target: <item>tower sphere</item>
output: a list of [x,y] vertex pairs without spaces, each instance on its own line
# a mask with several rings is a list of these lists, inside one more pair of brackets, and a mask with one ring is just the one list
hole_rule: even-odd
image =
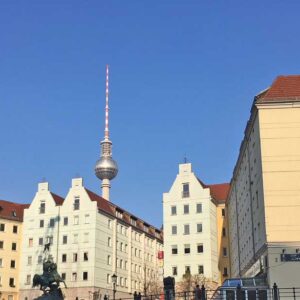
[[102,180],[105,179],[112,180],[117,175],[118,171],[118,167],[116,162],[109,156],[102,156],[96,163],[95,169],[95,173],[98,178]]

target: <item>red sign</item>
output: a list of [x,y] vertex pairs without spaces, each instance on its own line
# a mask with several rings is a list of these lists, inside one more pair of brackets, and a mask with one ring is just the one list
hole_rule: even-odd
[[164,252],[162,251],[158,251],[158,259],[164,259]]

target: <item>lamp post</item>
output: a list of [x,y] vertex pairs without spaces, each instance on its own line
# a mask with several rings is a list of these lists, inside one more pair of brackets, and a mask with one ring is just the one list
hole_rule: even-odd
[[115,300],[116,288],[117,279],[117,275],[113,274],[112,276],[113,290],[113,300]]

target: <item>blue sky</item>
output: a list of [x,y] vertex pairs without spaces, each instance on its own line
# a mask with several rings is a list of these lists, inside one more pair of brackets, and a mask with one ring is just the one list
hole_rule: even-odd
[[94,174],[94,165],[99,155],[99,143],[104,137],[105,65],[110,64],[110,129],[114,157],[119,165],[119,175],[112,181],[111,197],[112,201],[156,226],[162,225],[162,193],[168,191],[177,173],[178,165],[186,155],[197,175],[206,183],[218,183],[230,181],[254,95],[269,86],[278,74],[299,74],[300,1],[143,1],[139,0],[117,1],[24,1],[2,0],[0,4],[0,137],[1,141],[0,160],[0,199],[19,202],[30,202],[34,196],[39,181],[46,177],[53,192],[63,196],[67,194],[73,177],[80,175],[89,189],[100,193],[100,183]]

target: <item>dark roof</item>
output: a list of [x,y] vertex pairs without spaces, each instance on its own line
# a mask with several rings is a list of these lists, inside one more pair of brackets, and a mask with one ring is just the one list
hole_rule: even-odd
[[54,200],[56,204],[57,205],[61,205],[63,204],[64,198],[63,198],[60,196],[51,192],[50,193]]
[[31,205],[29,204],[23,204],[11,202],[3,200],[0,200],[0,218],[4,218],[5,219],[18,221],[22,222],[23,221],[23,217],[24,209],[29,207]]
[[286,76],[279,76],[275,79],[270,88],[265,91],[261,94],[257,100],[257,103],[287,102],[300,101],[300,75],[288,75]]
[[[98,209],[112,216],[121,220],[129,225],[138,229],[141,231],[145,232],[147,234],[156,238],[163,239],[162,231],[158,229],[137,217],[111,202],[107,200],[95,193],[85,188],[86,191],[88,195],[92,201],[96,201]],[[116,211],[118,211],[122,212],[122,218],[118,217],[117,218]],[[136,221],[136,226],[133,225],[130,220],[131,218]],[[149,232],[144,231],[144,225],[149,228]],[[159,237],[158,238],[155,234],[156,231],[159,235]]]
[[215,199],[214,200],[221,202],[225,202],[227,198],[228,192],[229,194],[230,185],[229,183],[213,184],[206,184],[198,178],[197,179],[199,183],[200,183],[203,188],[209,188],[211,197]]

